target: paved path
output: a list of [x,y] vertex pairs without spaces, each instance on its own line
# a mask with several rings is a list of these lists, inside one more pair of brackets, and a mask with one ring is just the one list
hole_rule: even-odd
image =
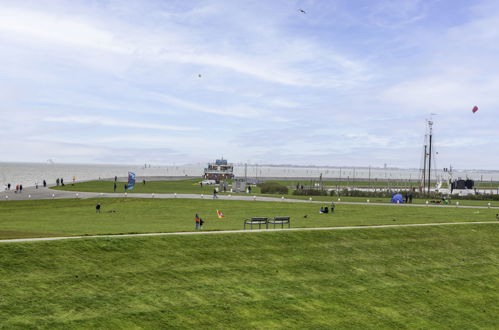
[[[107,193],[64,191],[40,187],[40,188],[29,187],[24,189],[22,193],[15,193],[13,190],[0,193],[0,200],[30,200],[57,199],[80,198],[84,199],[93,198],[117,198],[121,197],[132,198],[161,198],[165,199],[172,198],[195,199],[212,199],[212,195],[192,194],[175,194],[171,193],[167,194],[131,193],[127,194],[121,193]],[[220,200],[264,201],[275,202],[307,203],[328,204],[328,201],[313,201],[301,199],[295,199],[245,195],[226,195],[218,195]],[[458,207],[462,208],[485,209],[499,209],[499,207],[477,206],[436,205],[434,204],[427,205],[423,204],[404,204],[382,203],[350,202],[335,202],[335,204],[368,205],[381,205],[390,206],[413,207],[422,207],[453,208]]]
[[499,224],[499,221],[479,221],[475,222],[460,222],[438,223],[409,224],[387,225],[348,226],[338,227],[323,227],[301,228],[273,229],[238,230],[216,231],[175,232],[157,233],[129,234],[103,235],[74,236],[60,237],[32,238],[10,239],[0,240],[0,243],[34,242],[62,240],[93,238],[110,238],[133,237],[165,236],[178,235],[196,235],[219,234],[250,233],[272,232],[279,231],[306,231],[329,230],[341,230],[364,229],[392,228],[405,227],[418,227],[433,226],[456,225],[483,224]]

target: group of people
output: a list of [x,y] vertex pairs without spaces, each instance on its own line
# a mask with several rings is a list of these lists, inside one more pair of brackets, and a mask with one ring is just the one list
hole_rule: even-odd
[[[23,189],[23,185],[21,184],[17,184],[15,188],[15,193],[21,193]],[[10,191],[12,186],[10,183],[7,183],[5,187],[6,192],[7,191]],[[47,185],[45,180],[43,180],[43,186],[46,187]],[[38,182],[35,182],[35,188],[38,189]]]
[[64,179],[62,178],[57,178],[56,181],[56,186],[62,186],[66,185],[64,183]]
[[330,209],[329,210],[328,206],[325,206],[320,208],[320,212],[321,214],[326,213],[333,213],[335,208],[335,205],[333,201],[331,204],[331,205]]
[[199,230],[197,229],[202,230],[202,227],[204,223],[204,220],[199,217],[198,214],[195,214],[195,229],[197,230]]
[[411,190],[410,192],[406,192],[404,195],[404,203],[412,203],[413,199],[413,195]]

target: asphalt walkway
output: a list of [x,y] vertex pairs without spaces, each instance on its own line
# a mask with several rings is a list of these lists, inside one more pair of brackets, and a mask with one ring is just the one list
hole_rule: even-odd
[[[168,199],[172,198],[195,199],[213,199],[212,195],[192,194],[175,194],[177,193],[161,194],[131,193],[109,193],[87,192],[63,191],[40,187],[37,189],[34,187],[24,188],[22,193],[16,193],[12,190],[4,192],[0,194],[0,200],[35,200],[58,199],[80,198],[84,199],[93,198],[155,198]],[[326,204],[331,202],[325,201],[314,201],[299,199],[281,198],[260,196],[242,195],[227,195],[219,194],[217,199],[224,200],[260,201],[277,202],[306,203],[311,203]],[[413,207],[424,207],[453,208],[458,207],[462,208],[485,209],[499,209],[499,207],[450,205],[420,204],[404,204],[382,203],[352,202],[335,202],[335,204],[368,205],[381,205],[390,206]]]

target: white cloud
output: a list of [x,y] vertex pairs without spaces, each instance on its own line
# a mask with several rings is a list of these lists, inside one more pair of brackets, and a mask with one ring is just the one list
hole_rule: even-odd
[[191,127],[170,125],[147,123],[137,121],[125,120],[118,120],[110,118],[97,116],[81,116],[69,116],[51,117],[47,117],[43,119],[45,122],[62,123],[84,124],[99,125],[104,126],[137,128],[150,129],[174,131],[192,131],[197,128]]

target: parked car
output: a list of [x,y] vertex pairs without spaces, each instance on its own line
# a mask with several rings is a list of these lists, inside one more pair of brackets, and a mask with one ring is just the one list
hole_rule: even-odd
[[201,181],[201,184],[204,185],[212,185],[216,184],[216,181],[214,180],[205,180]]

